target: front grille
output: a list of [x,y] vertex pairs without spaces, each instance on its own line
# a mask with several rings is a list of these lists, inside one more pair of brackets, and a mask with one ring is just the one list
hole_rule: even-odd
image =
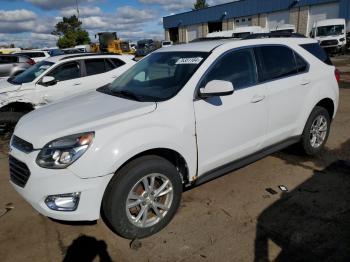
[[30,143],[14,135],[11,142],[11,146],[23,152],[28,153],[29,153],[33,151],[33,145]]
[[338,41],[336,40],[325,40],[321,42],[320,45],[323,46],[329,46],[338,45]]
[[30,176],[30,171],[25,163],[22,162],[18,160],[10,155],[9,158],[9,159],[10,179],[13,183],[21,187],[24,187],[26,184]]

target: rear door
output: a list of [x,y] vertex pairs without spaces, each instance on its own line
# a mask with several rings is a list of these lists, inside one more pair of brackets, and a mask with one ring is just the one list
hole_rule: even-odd
[[289,47],[281,45],[274,45],[270,46],[263,46],[255,48],[255,51],[259,67],[259,80],[265,87],[267,91],[268,103],[268,125],[267,134],[264,147],[272,145],[282,141],[295,135],[299,125],[298,120],[301,116],[308,90],[310,90],[311,81],[308,77],[308,65],[306,61]]
[[246,49],[230,51],[216,61],[200,85],[202,87],[211,80],[221,80],[230,81],[233,85],[235,90],[232,95],[219,97],[214,97],[207,99],[197,99],[194,103],[196,122],[196,128],[198,148],[198,173],[202,174],[220,166],[249,155],[259,150],[264,140],[267,124],[267,116],[266,91],[264,85],[258,85],[257,67],[255,61],[253,49]]
[[124,62],[119,60],[116,62],[111,60],[107,58],[92,58],[90,59],[84,59],[84,75],[85,75],[82,79],[83,84],[86,89],[90,90],[94,90],[100,87],[110,83],[118,76],[122,73],[120,67]]

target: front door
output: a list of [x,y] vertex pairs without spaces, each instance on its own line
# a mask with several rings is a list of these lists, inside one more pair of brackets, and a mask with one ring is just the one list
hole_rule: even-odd
[[247,156],[259,150],[263,141],[267,126],[267,112],[266,91],[263,85],[258,85],[257,67],[255,61],[253,49],[240,49],[242,50],[231,51],[218,59],[214,66],[207,75],[200,87],[213,80],[222,80],[232,82],[235,90],[232,95],[219,97],[214,97],[204,100],[202,99],[194,101],[198,150],[198,170],[199,176],[215,168]]
[[84,91],[84,87],[82,83],[81,76],[81,69],[80,62],[75,61],[62,64],[58,66],[48,73],[46,76],[50,76],[54,77],[57,82],[51,85],[45,85],[38,81],[36,89],[42,105],[43,104],[49,103],[71,96],[76,95]]

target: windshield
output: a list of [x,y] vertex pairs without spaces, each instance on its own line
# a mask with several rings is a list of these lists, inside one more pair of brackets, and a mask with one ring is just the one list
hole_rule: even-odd
[[154,53],[144,58],[114,81],[110,86],[109,90],[111,94],[143,102],[150,101],[164,101],[173,97],[180,91],[190,78],[196,71],[203,61],[208,57],[209,53],[199,52],[157,52],[159,53]]
[[16,84],[20,84],[27,83],[31,82],[39,76],[45,71],[53,65],[54,65],[54,63],[46,61],[42,61],[34,65],[25,71],[11,79],[9,81]]
[[329,25],[331,26],[326,26],[318,27],[317,30],[317,36],[325,36],[342,35],[344,32],[344,25]]

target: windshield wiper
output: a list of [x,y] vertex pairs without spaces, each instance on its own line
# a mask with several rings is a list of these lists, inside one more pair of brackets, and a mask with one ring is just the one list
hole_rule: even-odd
[[131,92],[126,90],[114,91],[112,89],[112,93],[115,95],[121,95],[123,97],[127,98],[131,98],[133,100],[140,101],[140,98],[138,96]]

